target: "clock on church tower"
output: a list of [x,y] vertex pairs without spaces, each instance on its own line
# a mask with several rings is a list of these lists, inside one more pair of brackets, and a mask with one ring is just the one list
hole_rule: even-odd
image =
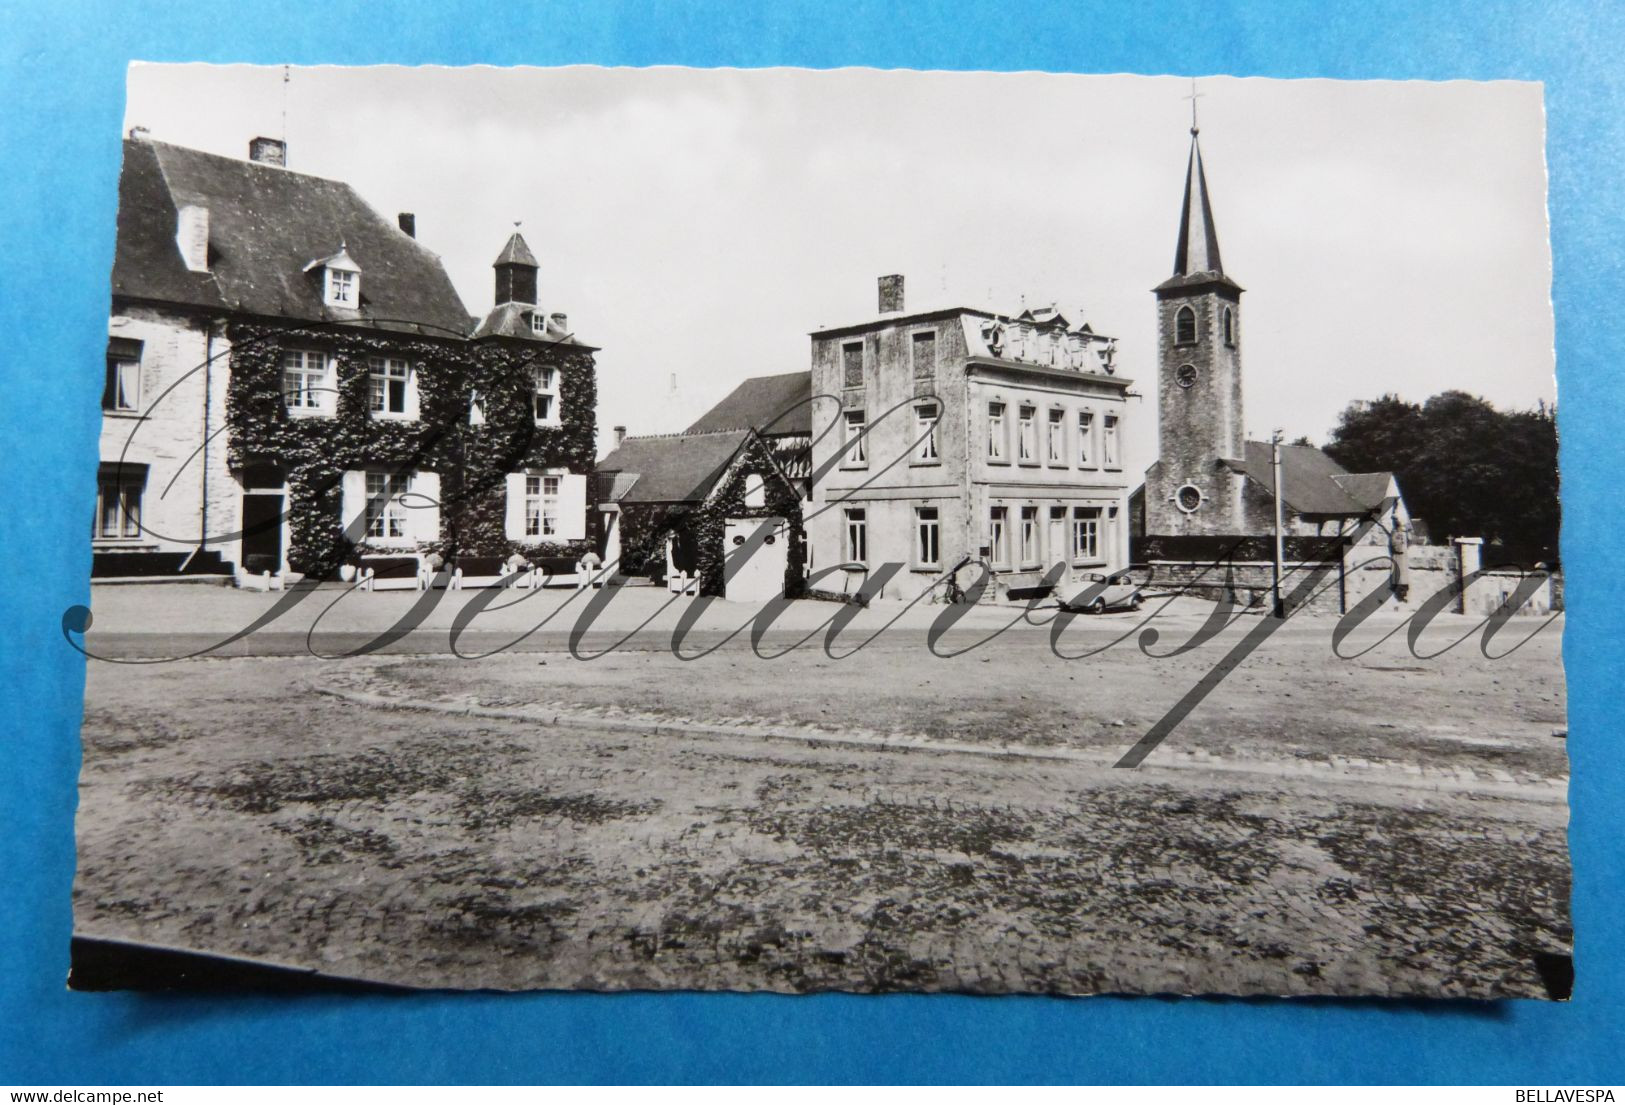
[[1232,534],[1243,533],[1241,476],[1224,462],[1244,456],[1240,346],[1242,288],[1224,272],[1196,128],[1193,124],[1173,275],[1155,288],[1158,306],[1159,460],[1148,470],[1145,490],[1146,532],[1156,534]]

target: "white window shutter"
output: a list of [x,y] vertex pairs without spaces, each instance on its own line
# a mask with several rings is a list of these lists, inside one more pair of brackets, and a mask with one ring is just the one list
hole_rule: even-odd
[[420,471],[413,474],[410,487],[411,495],[405,500],[411,507],[409,517],[411,521],[408,528],[414,539],[421,542],[438,541],[440,534],[440,481],[438,472]]
[[559,500],[558,536],[560,540],[579,540],[586,536],[586,487],[587,479],[586,475],[561,474]]
[[510,473],[505,478],[506,491],[505,512],[505,533],[508,539],[518,541],[526,540],[524,529],[524,499],[525,477],[524,473]]
[[366,540],[365,523],[366,488],[364,471],[352,470],[343,472],[341,484],[341,519],[345,535],[353,541],[360,542]]

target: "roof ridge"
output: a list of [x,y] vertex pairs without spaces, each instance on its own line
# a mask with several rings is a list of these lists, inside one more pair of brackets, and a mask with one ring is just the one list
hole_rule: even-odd
[[[256,161],[250,158],[242,158],[152,138],[126,139],[126,142],[156,146],[252,168],[259,171],[277,172],[338,185],[355,192],[354,187],[348,181],[289,168],[284,165],[277,165]],[[161,170],[163,163],[158,158]]]
[[752,432],[755,428],[746,426],[693,432],[685,431],[677,431],[664,433],[629,435],[622,439],[622,444],[628,441],[670,439],[674,438],[714,436],[724,434],[736,434]]

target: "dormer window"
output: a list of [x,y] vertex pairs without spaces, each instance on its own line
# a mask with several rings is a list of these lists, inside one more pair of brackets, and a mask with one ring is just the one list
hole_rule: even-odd
[[326,271],[327,281],[326,300],[329,305],[347,307],[354,307],[358,298],[358,273],[330,268]]
[[337,254],[311,262],[305,267],[307,272],[317,269],[321,269],[323,303],[327,306],[353,310],[360,308],[360,289],[361,269],[342,246]]
[[534,369],[534,420],[537,425],[557,425],[559,421],[558,406],[557,373],[552,366],[539,366]]
[[547,324],[545,314],[538,309],[534,311],[530,312],[530,328],[533,334],[539,337],[545,337]]

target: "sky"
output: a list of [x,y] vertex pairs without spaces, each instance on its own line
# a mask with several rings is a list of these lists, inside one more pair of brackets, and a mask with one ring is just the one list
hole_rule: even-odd
[[[242,158],[252,136],[286,137],[290,169],[346,181],[383,214],[415,212],[419,240],[439,254],[471,314],[492,306],[492,262],[516,223],[540,261],[541,308],[566,312],[579,339],[599,347],[599,446],[605,453],[614,424],[635,434],[679,431],[746,377],[807,369],[810,331],[874,316],[878,275],[904,273],[909,310],[952,305],[1007,311],[1051,303],[1119,340],[1118,367],[1143,397],[1125,414],[1127,463],[1133,471],[1156,459],[1154,286],[1171,273],[1190,134],[1190,78],[894,71],[317,67],[278,67],[135,64],[129,73],[125,128],[144,125],[155,139]],[[1200,138],[1225,271],[1242,285],[1244,408],[1248,436],[1325,439],[1347,403],[1393,392],[1416,402],[1445,389],[1465,389],[1508,409],[1555,401],[1542,90],[1534,83],[1290,81],[1198,75]]]

